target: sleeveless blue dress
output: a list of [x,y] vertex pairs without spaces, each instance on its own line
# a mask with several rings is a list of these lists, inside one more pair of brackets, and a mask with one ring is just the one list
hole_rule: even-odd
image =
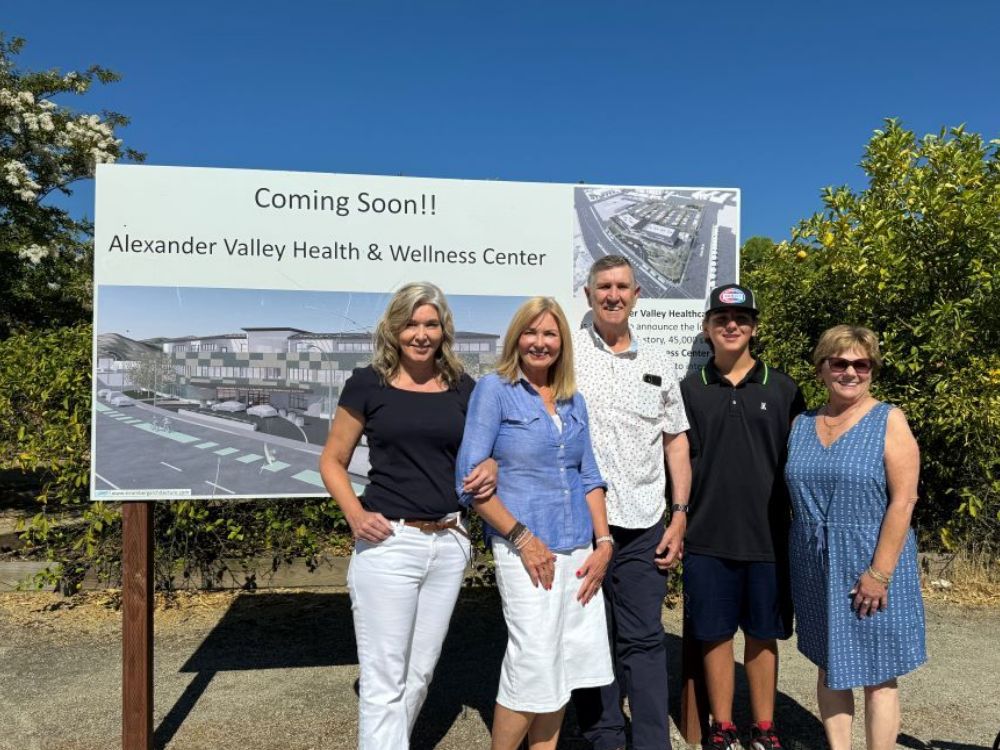
[[891,405],[879,402],[853,427],[827,448],[820,443],[816,430],[816,410],[805,412],[796,419],[790,434],[785,476],[792,502],[793,518],[789,536],[792,595],[794,601],[798,649],[811,661],[827,672],[827,688],[842,689],[876,685],[913,670],[926,661],[924,614],[913,530],[909,531],[889,588],[888,608],[862,620],[851,607],[853,597],[849,593],[860,575],[871,563],[888,502],[884,458],[886,426]]

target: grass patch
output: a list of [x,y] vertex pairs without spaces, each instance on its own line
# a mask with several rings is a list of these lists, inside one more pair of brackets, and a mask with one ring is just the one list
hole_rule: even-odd
[[923,592],[927,600],[953,603],[971,606],[1000,607],[1000,557],[994,551],[973,549],[944,555],[924,556],[922,562],[924,580]]

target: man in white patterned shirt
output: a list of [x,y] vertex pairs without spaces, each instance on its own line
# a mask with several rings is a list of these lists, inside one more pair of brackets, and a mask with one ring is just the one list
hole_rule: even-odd
[[[630,262],[622,256],[608,255],[593,263],[585,290],[593,315],[593,323],[574,333],[575,368],[578,387],[587,402],[593,447],[601,473],[608,485],[606,504],[616,552],[604,580],[612,652],[615,656],[616,682],[604,687],[575,691],[574,702],[582,732],[595,750],[609,750],[625,747],[625,724],[621,701],[627,696],[631,713],[632,745],[636,750],[669,750],[667,659],[661,617],[666,571],[681,558],[691,474],[686,417],[673,367],[664,354],[638,338],[629,326],[629,316],[640,293]],[[669,524],[664,527],[667,468],[670,476],[672,507]]]

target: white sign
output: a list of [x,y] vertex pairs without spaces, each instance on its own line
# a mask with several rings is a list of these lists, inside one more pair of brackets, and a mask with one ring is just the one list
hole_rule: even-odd
[[[430,280],[446,291],[455,314],[458,350],[474,377],[490,370],[511,314],[526,296],[547,295],[557,298],[574,321],[588,311],[582,290],[591,262],[605,254],[624,254],[633,264],[642,293],[631,322],[640,336],[670,353],[681,375],[706,352],[694,344],[709,288],[738,279],[739,195],[738,189],[615,187],[100,164],[97,174],[95,252],[95,379],[92,494],[95,499],[326,496],[316,465],[341,386],[353,369],[370,360],[371,332],[392,292],[407,281]],[[366,481],[367,454],[361,446],[350,469],[359,485]]]

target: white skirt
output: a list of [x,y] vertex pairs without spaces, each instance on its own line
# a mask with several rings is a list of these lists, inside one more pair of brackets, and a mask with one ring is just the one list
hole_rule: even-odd
[[517,552],[507,541],[494,536],[492,547],[498,585],[509,636],[501,671],[497,702],[510,710],[538,713],[557,711],[569,702],[571,691],[579,688],[603,686],[614,681],[603,595],[600,590],[585,607],[576,599],[582,580],[575,575],[593,549],[590,545],[567,552],[557,552],[553,585],[551,590],[533,586]]

